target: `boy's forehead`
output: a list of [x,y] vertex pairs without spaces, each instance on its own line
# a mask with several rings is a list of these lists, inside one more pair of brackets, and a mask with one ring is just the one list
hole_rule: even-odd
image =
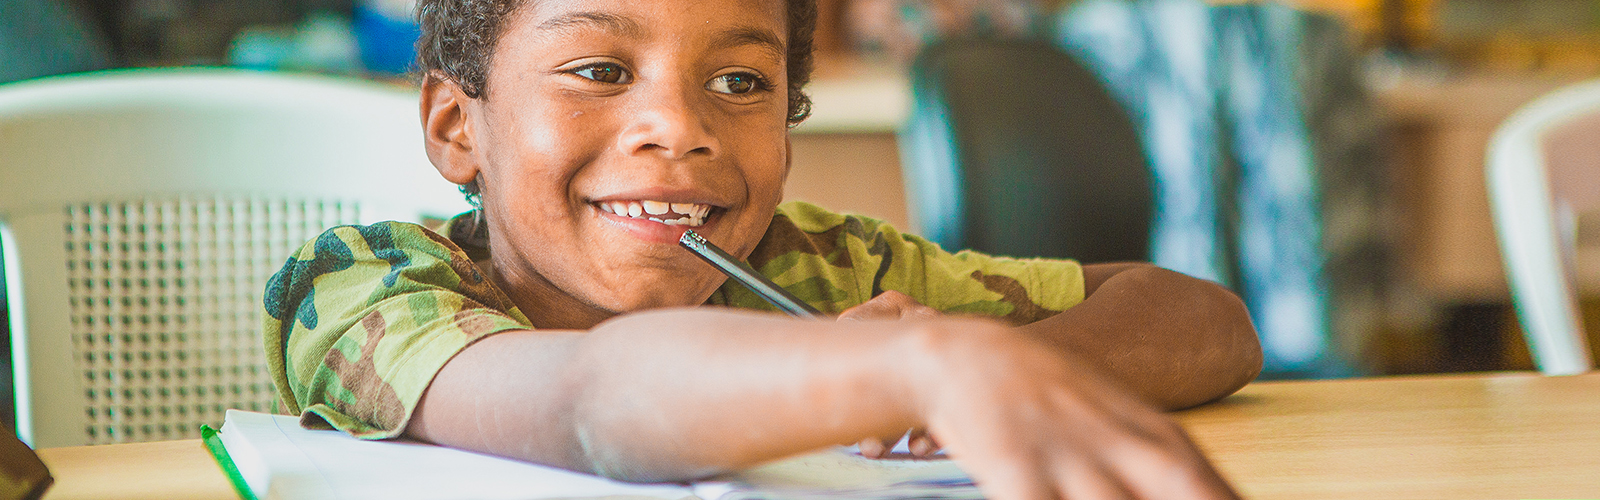
[[542,31],[566,30],[580,27],[597,28],[631,38],[668,35],[673,33],[653,33],[652,27],[674,32],[689,25],[710,25],[719,21],[758,26],[774,31],[780,43],[786,38],[788,0],[528,0],[509,17],[518,29],[532,29]]

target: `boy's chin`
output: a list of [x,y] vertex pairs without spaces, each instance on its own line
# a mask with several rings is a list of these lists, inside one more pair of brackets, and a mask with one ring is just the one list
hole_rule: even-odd
[[601,306],[605,309],[616,314],[626,314],[653,310],[696,307],[702,305],[704,301],[689,303],[659,300],[643,300],[639,301],[631,301],[624,303],[611,304]]
[[604,309],[621,314],[656,309],[701,306],[710,296],[717,286],[686,288],[683,281],[675,283],[662,283],[658,286],[645,289],[637,289],[631,293],[618,293],[608,294],[598,300],[594,300],[594,304]]

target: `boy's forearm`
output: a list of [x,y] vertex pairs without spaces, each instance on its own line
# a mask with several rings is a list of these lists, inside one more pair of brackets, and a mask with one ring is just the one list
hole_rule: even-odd
[[1097,368],[1159,408],[1178,409],[1202,404],[1231,394],[1255,378],[1261,368],[1262,356],[1258,339],[1242,301],[1217,284],[1148,265],[1122,267],[1102,282],[1091,281],[1092,291],[1082,303],[1056,316],[1025,326],[1020,329],[1074,354],[1077,359],[1098,364]]
[[912,427],[917,423],[894,366],[905,352],[902,338],[866,323],[802,322],[779,317],[698,308],[628,315],[601,325],[589,333],[508,332],[488,338],[462,352],[439,373],[414,416],[407,434],[442,444],[631,480],[654,481],[696,478],[803,451]]

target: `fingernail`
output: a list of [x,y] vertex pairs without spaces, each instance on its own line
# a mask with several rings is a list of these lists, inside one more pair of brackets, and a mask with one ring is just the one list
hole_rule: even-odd
[[870,440],[863,440],[858,446],[861,455],[868,458],[881,458],[883,448],[880,444]]
[[909,442],[908,446],[913,455],[920,457],[924,457],[932,452],[932,445],[931,441],[924,437],[918,437]]

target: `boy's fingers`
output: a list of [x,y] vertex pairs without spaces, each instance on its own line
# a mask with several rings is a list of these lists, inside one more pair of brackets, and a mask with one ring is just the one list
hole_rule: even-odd
[[[1059,480],[1065,498],[1070,499],[1086,498],[1112,500],[1130,500],[1137,498],[1127,485],[1110,469],[1102,467],[1092,467],[1088,468],[1076,468]],[[1167,497],[1144,497],[1148,498],[1169,498]]]
[[925,305],[912,301],[910,305],[901,310],[901,319],[930,319],[943,315],[939,311]]
[[846,310],[839,315],[838,319],[845,320],[899,319],[899,311],[887,303],[870,301]]
[[920,303],[906,294],[891,290],[882,293],[870,300],[858,306],[848,309],[839,315],[839,319],[861,320],[886,319],[924,319],[936,317],[940,315],[938,311]]
[[908,302],[913,303],[916,302],[898,291],[886,291],[864,303],[845,311],[840,315],[840,319],[868,320],[875,319],[899,319],[903,316],[902,310]]
[[[1125,457],[1124,470],[1128,485],[1139,492],[1146,498],[1193,498],[1223,500],[1238,500],[1238,495],[1205,459],[1197,454],[1187,456],[1165,452],[1162,448],[1142,446],[1124,448]],[[1192,443],[1179,428],[1177,442],[1192,448]]]
[[924,429],[918,428],[912,430],[910,434],[908,446],[911,453],[915,456],[922,458],[930,456],[938,452],[940,447],[930,434]]
[[869,437],[861,441],[858,445],[861,455],[865,457],[875,459],[882,458],[887,454],[888,448],[881,439]]

